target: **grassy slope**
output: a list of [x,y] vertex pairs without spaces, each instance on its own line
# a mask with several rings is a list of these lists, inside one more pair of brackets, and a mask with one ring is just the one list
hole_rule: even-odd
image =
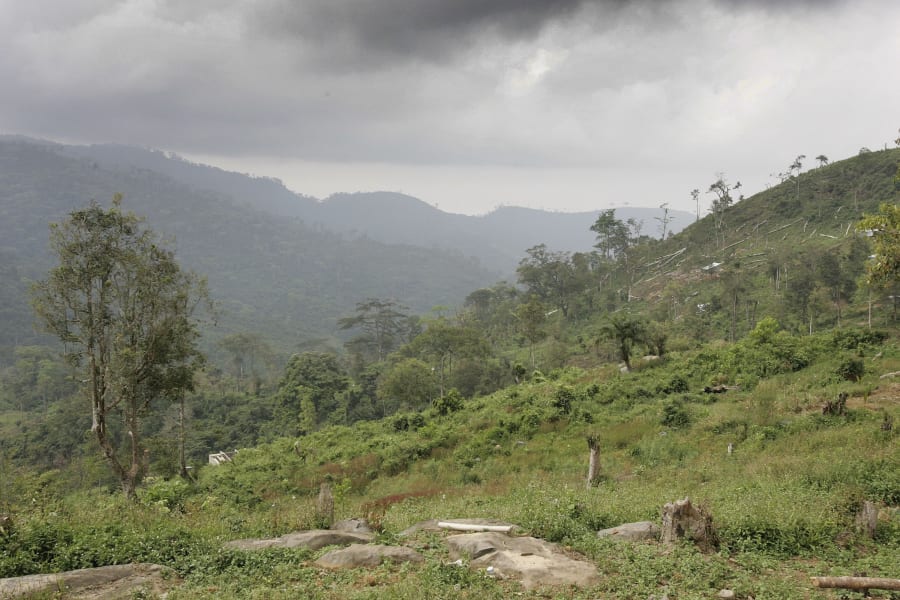
[[[314,526],[314,494],[322,480],[331,480],[337,492],[337,517],[367,516],[383,528],[383,541],[394,542],[397,531],[428,518],[493,517],[518,523],[535,535],[565,544],[597,562],[604,582],[580,597],[644,598],[662,592],[678,598],[707,598],[726,587],[756,598],[838,598],[838,593],[810,590],[809,575],[864,573],[895,578],[900,571],[900,468],[896,434],[880,430],[885,413],[900,422],[900,381],[878,379],[879,374],[900,370],[900,347],[896,339],[861,349],[869,373],[858,383],[843,382],[833,372],[849,351],[834,346],[831,334],[794,341],[788,338],[673,355],[667,362],[622,375],[610,367],[562,370],[547,380],[529,382],[467,403],[461,411],[444,416],[426,410],[421,426],[398,432],[399,418],[323,430],[296,443],[288,439],[241,452],[232,466],[204,469],[195,489],[176,482],[157,482],[144,490],[144,507],[124,507],[117,498],[95,493],[54,503],[51,484],[31,484],[48,495],[49,507],[22,519],[22,548],[41,544],[57,569],[108,561],[97,547],[119,560],[157,560],[186,573],[188,582],[170,598],[415,597],[507,597],[518,588],[445,565],[447,555],[433,536],[417,539],[428,559],[423,567],[386,567],[364,572],[326,572],[311,567],[312,552],[272,551],[251,557],[216,549],[221,540],[283,533]],[[658,519],[661,504],[688,495],[710,507],[721,539],[721,551],[703,556],[688,545],[672,552],[651,544],[623,547],[594,537],[597,529],[632,520]],[[865,498],[883,501],[881,531],[875,541],[865,541],[851,533],[854,508]],[[760,378],[747,361],[784,353],[810,358],[809,367]],[[604,479],[598,489],[584,489],[587,432],[600,434]],[[712,396],[698,392],[713,373],[730,368],[746,382],[745,389]],[[848,417],[822,417],[821,405],[840,391],[851,393]],[[687,392],[664,393],[682,382],[687,384]],[[55,551],[47,536],[67,542]],[[736,452],[728,457],[725,447],[735,442]]]

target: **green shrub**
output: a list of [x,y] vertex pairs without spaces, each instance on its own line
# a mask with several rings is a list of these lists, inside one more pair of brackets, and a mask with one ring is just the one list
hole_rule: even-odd
[[673,400],[666,403],[663,407],[663,414],[661,420],[661,424],[674,429],[683,428],[689,426],[691,422],[691,414],[686,410],[681,401],[677,400]]
[[556,409],[559,414],[568,414],[572,411],[572,406],[577,397],[574,392],[569,386],[561,386],[556,390],[552,406]]
[[139,491],[138,495],[141,502],[145,505],[163,509],[167,511],[183,511],[185,502],[191,491],[191,485],[182,479],[164,479],[146,478],[144,488]]
[[656,389],[657,393],[667,395],[675,393],[683,393],[688,392],[689,386],[686,378],[680,374],[676,374],[670,378],[665,382],[659,384]]
[[879,330],[867,329],[847,328],[849,329],[839,329],[832,332],[831,337],[831,343],[835,348],[843,350],[855,350],[862,346],[873,346],[882,344],[888,337],[887,332]]
[[870,463],[864,466],[860,475],[866,494],[867,499],[883,502],[891,506],[900,506],[900,469],[895,461],[883,459],[879,461]]
[[459,391],[455,389],[451,389],[442,397],[436,398],[433,402],[433,406],[440,415],[445,416],[457,411],[463,407],[463,398]]
[[865,373],[865,367],[864,362],[862,359],[854,357],[847,357],[839,365],[836,372],[841,378],[848,381],[857,382],[862,378]]

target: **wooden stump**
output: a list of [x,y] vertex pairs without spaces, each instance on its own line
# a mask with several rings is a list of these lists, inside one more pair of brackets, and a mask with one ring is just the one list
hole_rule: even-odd
[[14,531],[14,527],[13,520],[11,515],[7,514],[0,513],[0,537],[4,537],[12,535]]
[[317,499],[316,508],[316,519],[319,525],[325,528],[330,528],[334,521],[334,497],[330,486],[327,482],[323,482],[320,487],[320,491]]
[[826,401],[826,402],[822,409],[823,415],[840,416],[844,416],[846,409],[846,403],[849,395],[845,392],[841,392],[838,396],[838,399],[834,401]]
[[672,546],[681,538],[689,539],[695,543],[702,552],[709,552],[716,549],[718,542],[712,522],[712,518],[703,507],[694,507],[689,497],[679,501],[668,503],[662,508],[662,526],[661,541]]
[[587,479],[587,488],[595,487],[599,484],[600,474],[600,459],[599,441],[596,435],[588,435],[587,440],[590,454],[589,455],[589,465]]
[[878,515],[878,509],[874,502],[868,501],[864,501],[861,506],[859,511],[856,516],[855,521],[856,530],[863,535],[873,540],[876,534]]

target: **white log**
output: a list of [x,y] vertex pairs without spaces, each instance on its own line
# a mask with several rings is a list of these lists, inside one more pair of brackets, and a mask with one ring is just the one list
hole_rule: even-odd
[[855,577],[845,576],[843,577],[812,577],[811,579],[814,586],[821,588],[839,588],[859,590],[862,589],[873,589],[900,590],[900,579],[860,577]]
[[467,523],[438,522],[437,525],[439,528],[459,531],[484,531],[493,532],[510,533],[514,526],[510,525],[486,525]]

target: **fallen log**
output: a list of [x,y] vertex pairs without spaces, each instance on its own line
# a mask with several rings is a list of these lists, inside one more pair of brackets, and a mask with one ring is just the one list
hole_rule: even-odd
[[900,590],[900,579],[845,576],[838,577],[812,577],[811,579],[814,587],[825,588],[839,588],[855,590],[871,589]]
[[438,528],[460,531],[498,532],[505,533],[510,533],[514,526],[510,525],[487,525],[463,523],[438,522],[437,524]]

